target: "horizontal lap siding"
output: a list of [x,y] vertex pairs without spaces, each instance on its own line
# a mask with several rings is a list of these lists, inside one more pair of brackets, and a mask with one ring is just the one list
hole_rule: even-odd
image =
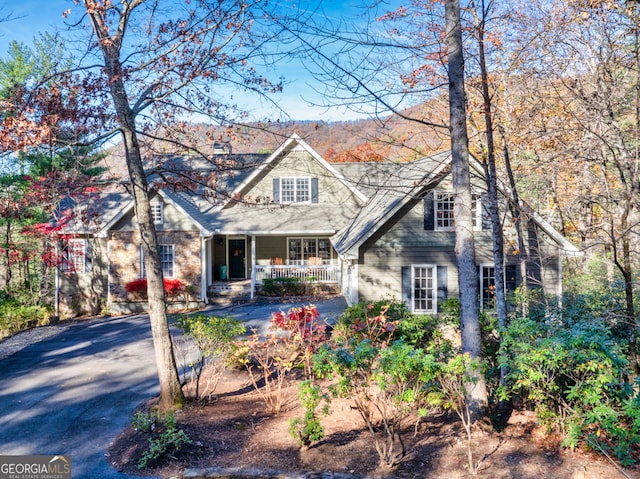
[[[151,202],[159,202],[163,203],[163,223],[155,225],[157,231],[165,230],[172,231],[197,231],[196,225],[186,216],[170,203],[163,202],[161,197],[156,196],[151,199]],[[113,227],[111,231],[138,231],[138,227],[133,208],[123,216]]]
[[273,199],[273,182],[274,178],[291,177],[309,177],[318,179],[318,205],[327,204],[331,205],[340,204],[359,204],[353,193],[339,180],[319,163],[306,151],[293,151],[288,152],[285,157],[247,189],[244,193],[248,197]]
[[[455,252],[455,232],[443,231],[428,231],[424,230],[423,203],[421,199],[407,206],[362,246],[360,250],[358,290],[360,300],[374,300],[386,297],[402,298],[402,267],[414,264],[431,264],[448,267],[447,285],[449,297],[458,296],[458,282]],[[539,245],[539,255],[534,248],[535,257],[530,264],[530,271],[535,274],[538,287],[542,285],[546,294],[558,294],[558,249],[543,232],[537,230],[535,235],[530,234],[529,239]],[[476,261],[478,265],[494,264],[493,257],[491,231],[483,230],[474,232],[476,248]],[[508,247],[504,256],[507,264],[517,264],[518,258]]]
[[359,298],[366,301],[389,297],[402,299],[401,282],[402,267],[414,264],[432,264],[448,267],[447,286],[450,295],[457,295],[458,290],[454,248],[454,232],[424,231],[422,199],[413,204],[405,207],[396,218],[388,223],[363,245],[359,261]]
[[262,236],[256,238],[256,259],[269,259],[273,257],[286,258],[287,254],[287,247],[285,238],[281,237],[274,237]]

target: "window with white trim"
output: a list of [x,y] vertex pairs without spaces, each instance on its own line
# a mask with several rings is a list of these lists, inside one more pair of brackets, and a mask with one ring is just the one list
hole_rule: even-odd
[[449,230],[454,228],[454,194],[437,192],[434,195],[435,228],[438,230]]
[[288,238],[287,244],[288,248],[288,264],[307,264],[310,257],[321,257],[324,263],[331,261],[331,246],[328,238]]
[[88,271],[89,269],[87,265],[88,255],[87,240],[75,238],[67,240],[63,247],[63,252],[62,271],[67,272],[83,273]]
[[480,293],[481,301],[480,305],[482,309],[493,309],[495,306],[495,266],[481,265],[479,274],[480,286]]
[[[161,244],[159,247],[159,253],[163,276],[165,278],[174,278],[175,245],[171,244]],[[146,269],[144,259],[144,252],[141,246],[140,253],[140,257],[141,265],[140,269],[142,278],[146,278]]]
[[150,203],[151,214],[154,224],[163,224],[163,202],[155,201]]
[[[454,210],[454,196],[452,193],[434,192],[434,211],[435,219],[434,224],[436,230],[451,230],[455,227]],[[472,216],[474,229],[482,229],[482,206],[481,195],[473,193],[472,196]]]
[[437,313],[437,285],[436,266],[432,265],[412,265],[411,291],[412,311],[415,313]]
[[280,203],[291,203],[295,202],[300,203],[311,202],[311,177],[286,177],[284,178],[280,178]]

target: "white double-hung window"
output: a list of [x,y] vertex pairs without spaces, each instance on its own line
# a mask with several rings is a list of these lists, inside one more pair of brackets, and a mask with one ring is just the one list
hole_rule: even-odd
[[436,266],[432,265],[412,265],[412,289],[411,293],[412,309],[414,313],[437,313],[437,283]]
[[154,224],[158,225],[159,224],[163,224],[163,202],[155,201],[150,203],[151,214]]
[[[175,246],[172,244],[160,244],[159,247],[159,252],[162,270],[164,278],[174,278],[174,260],[175,252],[174,254]],[[146,270],[143,251],[141,246],[140,252],[140,256],[141,264],[140,271],[142,272],[141,277],[146,278]]]
[[281,203],[294,203],[292,202],[302,203],[311,201],[311,178],[307,177],[284,177],[280,179],[280,197]]
[[74,238],[66,241],[63,247],[63,253],[62,270],[65,272],[82,273],[90,271],[91,258],[88,241],[86,239]]
[[[454,195],[451,193],[439,192],[435,192],[433,197],[434,205],[434,225],[436,230],[452,230],[455,228],[454,207]],[[472,194],[472,213],[473,225],[476,230],[482,228],[482,206],[481,195],[477,194]]]

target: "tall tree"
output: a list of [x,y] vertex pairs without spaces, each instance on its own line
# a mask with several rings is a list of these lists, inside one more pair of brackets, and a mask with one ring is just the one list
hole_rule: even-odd
[[[448,66],[452,170],[454,194],[455,242],[461,312],[460,316],[462,349],[475,359],[482,359],[482,346],[478,305],[478,283],[476,277],[476,268],[472,210],[466,106],[464,76],[464,58],[462,40],[462,30],[459,0],[446,0],[445,4],[447,59]],[[469,409],[474,420],[481,418],[488,404],[488,397],[483,374],[479,366],[471,373],[472,381],[466,384]]]
[[89,101],[112,130],[102,126],[100,133],[104,135],[118,134],[122,138],[136,217],[140,232],[147,276],[149,313],[156,354],[160,384],[160,407],[166,409],[179,406],[184,400],[177,373],[165,307],[162,272],[156,233],[150,210],[149,197],[150,189],[143,162],[143,141],[159,141],[196,152],[202,152],[202,138],[198,137],[192,143],[186,119],[194,116],[229,125],[234,106],[226,101],[234,99],[229,88],[216,89],[213,85],[220,84],[260,93],[277,91],[280,87],[271,83],[257,71],[256,64],[267,55],[265,48],[267,37],[258,37],[257,24],[272,16],[262,11],[254,15],[267,2],[234,0],[172,2],[160,0],[83,0],[82,5],[94,34],[97,57],[101,59],[97,65],[84,65],[85,82],[98,99]]

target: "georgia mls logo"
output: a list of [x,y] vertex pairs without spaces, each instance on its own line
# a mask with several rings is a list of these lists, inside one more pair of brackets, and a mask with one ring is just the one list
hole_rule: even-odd
[[29,456],[0,456],[0,479],[71,479],[71,461],[64,456],[54,455],[55,456],[34,455]]

